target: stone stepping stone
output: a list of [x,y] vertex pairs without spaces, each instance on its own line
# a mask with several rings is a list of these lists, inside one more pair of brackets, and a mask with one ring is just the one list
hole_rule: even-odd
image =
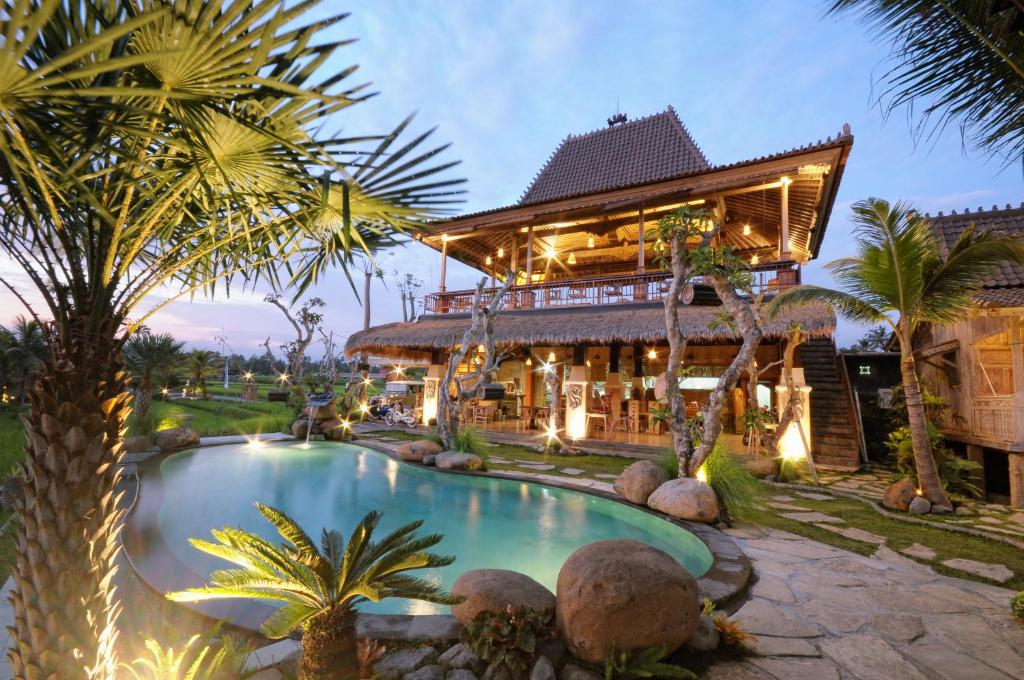
[[764,657],[820,657],[821,655],[813,643],[806,639],[768,636],[758,636],[753,642],[745,645],[755,656]]
[[969,573],[1001,583],[1008,581],[1014,577],[1014,573],[1004,565],[987,563],[968,559],[957,558],[955,559],[944,560],[942,564],[947,567]]
[[526,463],[517,463],[516,466],[518,467],[530,469],[535,470],[550,470],[555,469],[556,466],[552,464]]
[[560,473],[573,476],[579,475],[585,472],[583,469],[573,468],[564,468],[560,470]]
[[745,629],[757,636],[768,635],[776,637],[797,638],[812,638],[821,636],[822,632],[814,623],[799,617],[764,599],[756,598],[747,602],[732,618],[739,620]]
[[989,516],[983,516],[978,518],[979,522],[988,524],[1001,525],[1003,524],[1003,520],[995,517]]
[[792,496],[788,495],[777,495],[772,497],[773,500],[781,502],[790,502],[796,500]]
[[489,462],[500,464],[512,464],[513,461],[499,457],[493,456],[488,458]]
[[832,523],[839,524],[844,523],[844,520],[833,516],[818,512],[792,512],[782,514],[781,517],[804,523]]
[[931,561],[935,559],[936,555],[936,551],[930,547],[915,543],[910,546],[900,551],[904,554],[924,560]]
[[818,523],[813,526],[827,530],[852,540],[875,545],[883,545],[887,542],[885,537],[854,527],[839,527],[827,524]]
[[807,508],[804,507],[782,502],[768,502],[767,505],[774,509],[786,511],[802,512],[806,512]]
[[811,492],[797,492],[797,496],[798,495],[804,498],[820,501],[830,501],[835,500],[835,497],[831,495],[817,493]]

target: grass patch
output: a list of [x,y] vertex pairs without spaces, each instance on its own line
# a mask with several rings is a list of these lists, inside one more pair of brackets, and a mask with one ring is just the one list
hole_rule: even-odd
[[2,528],[2,532],[0,532],[0,584],[4,583],[12,572],[17,555],[15,544],[15,519],[12,512],[2,512],[0,515],[0,528]]
[[10,475],[24,458],[24,448],[26,444],[23,425],[13,411],[5,411],[0,414],[0,480]]
[[182,422],[185,415],[193,416],[192,426],[200,436],[207,436],[280,432],[289,426],[294,419],[291,409],[286,404],[276,403],[221,402],[196,400],[177,400],[170,402],[155,401],[151,407],[159,429],[177,426]]
[[[937,526],[927,526],[903,521],[882,515],[866,504],[856,500],[840,497],[827,501],[820,501],[802,498],[789,489],[773,487],[759,482],[761,489],[760,501],[769,501],[771,496],[786,495],[794,499],[785,503],[832,515],[844,520],[845,526],[858,528],[885,537],[887,547],[898,552],[916,543],[932,548],[936,553],[935,562],[917,561],[931,565],[938,573],[1019,590],[1024,589],[1024,551],[1010,544],[977,536],[950,531]],[[871,555],[877,550],[876,546],[847,538],[807,523],[799,522],[779,516],[782,511],[758,507],[745,512],[744,519],[750,523],[784,530],[863,555]],[[1014,572],[1014,578],[1003,584],[997,584],[989,580],[943,566],[942,560],[959,558],[1004,565]]]

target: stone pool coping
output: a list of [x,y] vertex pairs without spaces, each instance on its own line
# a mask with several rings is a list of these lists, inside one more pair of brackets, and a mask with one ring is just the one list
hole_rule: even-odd
[[[381,443],[356,440],[350,444],[383,454],[402,464],[428,469],[439,474],[482,476],[558,488],[593,495],[657,516],[697,536],[708,548],[713,560],[707,572],[697,580],[702,595],[715,602],[717,608],[727,610],[737,605],[745,598],[752,574],[751,562],[735,541],[717,529],[708,525],[680,520],[629,502],[616,494],[575,483],[572,478],[553,479],[547,474],[544,480],[505,471],[500,474],[477,471],[444,470],[401,460],[394,451]],[[163,559],[170,557],[174,564],[170,568],[183,589],[200,576],[176,558],[159,533],[150,531],[152,523],[139,528],[138,513],[158,511],[163,497],[162,483],[150,481],[145,496],[142,489],[144,473],[159,469],[162,460],[181,451],[153,454],[139,463],[136,496],[127,510],[123,533],[124,556],[137,578],[160,597],[164,591],[154,585],[146,575],[147,568],[138,550],[142,548],[153,552],[152,540],[158,540]],[[461,627],[452,615],[397,615],[361,613],[358,618],[359,636],[383,640],[459,639]],[[209,612],[186,605],[194,614],[249,631],[259,631],[259,624],[274,610],[269,606],[254,602],[235,603],[227,602],[207,603]],[[199,449],[231,443],[218,437],[218,441],[200,441]],[[229,616],[245,622],[222,621]],[[151,479],[161,480],[158,472]]]

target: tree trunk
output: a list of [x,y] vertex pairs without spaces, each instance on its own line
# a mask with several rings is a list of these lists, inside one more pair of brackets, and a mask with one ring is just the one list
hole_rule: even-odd
[[[152,395],[152,378],[145,372],[140,379],[139,386],[134,399],[134,409],[136,416],[136,420],[140,427],[146,428],[147,418],[151,407]],[[151,432],[144,432],[148,436]]]
[[364,278],[363,305],[363,329],[365,330],[370,327],[371,319],[371,307],[370,298],[371,284],[373,273],[372,271],[364,271]]
[[114,576],[121,516],[115,491],[123,449],[121,437],[130,409],[130,397],[120,365],[120,352],[113,331],[89,334],[73,326],[63,337],[50,337],[53,356],[45,362],[29,394],[31,410],[23,420],[27,435],[26,460],[13,494],[13,505],[20,521],[16,523],[15,538],[17,557],[14,568],[15,587],[9,597],[13,611],[15,641],[8,653],[13,677],[19,680],[42,678],[114,680],[117,668],[115,646],[120,605],[112,580]]
[[901,372],[918,482],[926,498],[933,504],[952,509],[952,505],[942,485],[932,452],[926,414],[916,370],[916,366],[911,349],[901,340]]
[[403,322],[409,322],[408,312],[408,308],[406,305],[407,297],[404,291],[400,292],[401,301],[401,305],[403,317]]
[[416,321],[416,306],[415,308],[416,295],[409,293],[408,297],[409,313],[409,321]]
[[336,607],[313,618],[303,632],[302,641],[302,652],[299,665],[298,680],[356,680],[360,677],[357,655],[356,612]]
[[724,307],[735,323],[743,339],[739,352],[720,377],[716,386],[712,391],[704,411],[703,437],[700,444],[694,452],[687,467],[687,476],[695,476],[697,471],[710,454],[714,447],[721,432],[721,413],[725,403],[735,386],[741,373],[753,360],[763,334],[760,321],[751,304],[741,298],[727,277],[721,274],[713,273],[707,277],[711,282]]
[[800,329],[792,329],[788,332],[784,354],[782,372],[783,381],[787,388],[787,400],[782,409],[774,438],[770,439],[773,456],[779,456],[778,440],[797,416],[802,414],[802,396],[793,384],[792,371],[794,366],[796,349],[805,342],[805,337]]
[[692,277],[692,267],[688,266],[685,257],[685,236],[675,238],[671,244],[671,265],[673,276],[664,303],[664,307],[669,354],[664,376],[667,389],[669,417],[668,424],[673,436],[673,445],[678,464],[678,476],[689,476],[688,462],[692,457],[694,449],[693,439],[686,416],[685,399],[678,387],[679,378],[687,343],[680,327],[678,307],[683,290]]

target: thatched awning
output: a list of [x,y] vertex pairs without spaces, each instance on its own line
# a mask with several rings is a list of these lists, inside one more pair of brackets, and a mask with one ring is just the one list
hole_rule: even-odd
[[[495,339],[498,343],[528,346],[566,346],[582,344],[643,343],[665,342],[664,306],[656,303],[574,307],[557,309],[502,311],[495,320]],[[433,350],[447,350],[459,343],[470,322],[469,314],[421,316],[417,321],[386,324],[352,334],[346,345],[346,353],[368,352],[393,357],[421,357]],[[829,307],[822,305],[805,305],[786,309],[765,323],[765,339],[781,339],[792,324],[799,323],[811,337],[831,337],[835,328],[835,315]],[[680,306],[680,323],[686,337],[691,341],[710,344],[739,341],[739,336],[728,328],[717,323],[723,307],[715,305]]]

